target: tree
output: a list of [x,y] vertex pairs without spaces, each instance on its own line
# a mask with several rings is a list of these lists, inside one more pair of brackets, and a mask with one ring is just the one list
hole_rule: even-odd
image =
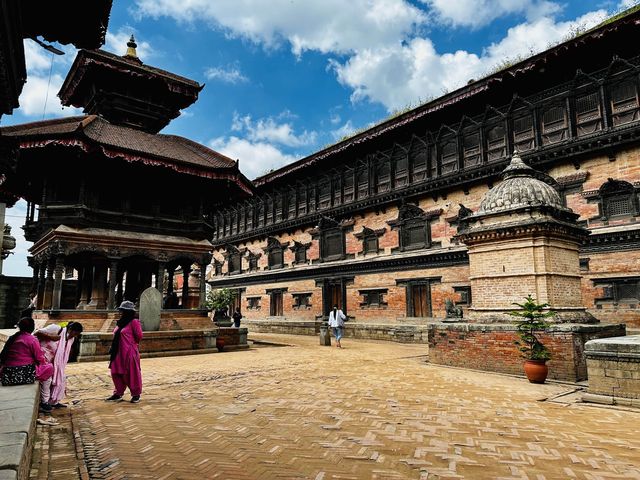
[[549,303],[537,304],[534,298],[528,295],[523,304],[513,303],[521,309],[508,314],[520,318],[515,323],[520,341],[514,342],[518,345],[523,358],[530,360],[546,361],[550,359],[551,355],[548,349],[539,339],[536,335],[536,332],[545,332],[551,324],[544,319],[555,315],[555,312],[551,310],[543,311],[549,307]]

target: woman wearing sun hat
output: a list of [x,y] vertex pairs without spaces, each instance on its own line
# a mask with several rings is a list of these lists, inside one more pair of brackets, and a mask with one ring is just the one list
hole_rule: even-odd
[[131,403],[139,403],[142,390],[142,379],[138,346],[143,336],[141,325],[135,311],[135,304],[130,301],[123,301],[118,308],[121,313],[121,317],[117,322],[110,351],[110,359],[109,366],[114,387],[113,393],[106,401],[121,401],[127,386],[132,394]]

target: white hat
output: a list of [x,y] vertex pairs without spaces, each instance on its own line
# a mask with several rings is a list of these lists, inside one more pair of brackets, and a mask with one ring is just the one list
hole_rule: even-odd
[[118,308],[118,310],[124,310],[135,311],[135,305],[132,301],[123,301]]

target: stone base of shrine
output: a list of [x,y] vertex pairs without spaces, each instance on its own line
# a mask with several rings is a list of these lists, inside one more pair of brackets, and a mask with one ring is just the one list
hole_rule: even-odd
[[[74,321],[82,322],[85,332],[106,332],[111,333],[115,326],[116,322],[120,317],[120,313],[115,310],[49,310],[33,312],[33,317],[36,322],[36,329],[49,324]],[[199,310],[175,309],[175,310],[161,310],[160,331],[191,330],[204,330],[216,328],[209,316],[208,310]]]
[[623,405],[640,407],[640,335],[601,339],[589,341],[585,347],[586,358],[589,378],[589,384],[587,392],[583,396],[583,401],[613,405]]
[[[224,351],[248,348],[246,328],[221,327],[207,330],[188,330],[144,332],[143,338],[140,344],[140,354],[141,358],[187,355],[218,352],[217,343],[218,337],[224,341]],[[86,332],[82,334],[77,361],[103,361],[109,359],[109,350],[113,337],[112,333]]]
[[[511,324],[445,323],[438,322],[429,325],[429,361],[434,364],[519,375],[523,375],[523,360],[515,343],[518,339],[515,326]],[[587,379],[587,363],[585,353],[585,343],[590,340],[625,335],[625,324],[555,324],[546,332],[539,336],[541,340],[550,350],[552,359],[547,362],[549,369],[549,379],[574,382]]]
[[[359,323],[350,321],[345,324],[344,334],[345,338],[354,338],[358,339],[392,341],[402,343],[428,343],[428,324],[384,323]],[[249,326],[251,332],[299,335],[319,335],[322,321],[299,321],[266,319],[268,320],[243,320],[241,324]]]

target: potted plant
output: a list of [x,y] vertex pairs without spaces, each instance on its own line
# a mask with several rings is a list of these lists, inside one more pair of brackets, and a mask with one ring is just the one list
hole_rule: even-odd
[[549,308],[549,303],[538,304],[535,299],[528,295],[523,304],[513,303],[521,309],[508,314],[519,318],[515,323],[520,340],[515,342],[526,361],[524,365],[525,374],[531,383],[544,383],[548,374],[548,367],[545,362],[551,358],[550,351],[540,340],[536,335],[537,332],[545,332],[551,324],[544,319],[555,315],[555,312],[550,310],[544,311]]
[[213,311],[213,321],[219,326],[231,326],[232,322],[230,317],[228,314],[229,307],[235,298],[235,291],[225,288],[212,290],[207,293],[205,304],[208,310]]

